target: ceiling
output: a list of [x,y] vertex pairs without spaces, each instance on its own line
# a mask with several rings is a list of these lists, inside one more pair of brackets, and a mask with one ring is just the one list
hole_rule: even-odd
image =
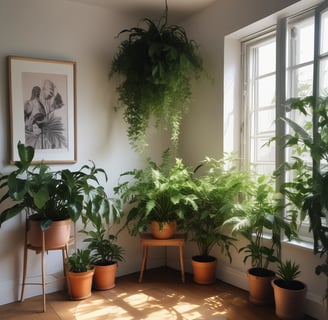
[[[152,18],[156,17],[160,17],[164,12],[165,8],[165,0],[70,0],[76,2],[85,3],[91,5],[99,6],[108,8],[112,8],[121,12],[127,14],[138,16],[141,18],[148,17]],[[168,6],[169,15],[168,16],[170,21],[177,21],[182,20],[199,11],[205,8],[218,0],[167,0]]]

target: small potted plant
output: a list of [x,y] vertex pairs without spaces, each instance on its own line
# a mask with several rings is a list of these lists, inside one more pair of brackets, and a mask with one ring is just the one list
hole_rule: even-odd
[[198,248],[198,255],[192,256],[193,277],[195,282],[201,284],[209,284],[214,282],[216,278],[216,257],[212,256],[211,252],[214,246],[218,245],[221,249],[229,258],[231,263],[230,247],[234,245],[234,238],[230,236],[224,228],[225,221],[235,214],[242,208],[239,199],[242,192],[247,189],[247,173],[238,170],[233,164],[234,160],[229,156],[219,160],[208,158],[207,157],[195,171],[195,175],[199,173],[198,177],[194,176],[196,200],[197,208],[190,208],[184,222],[184,229],[187,233],[188,239],[196,243]]
[[[71,221],[75,222],[83,215],[94,210],[101,210],[104,214],[109,208],[109,200],[103,188],[98,181],[99,175],[103,175],[107,181],[106,172],[102,169],[96,167],[93,162],[91,166],[85,165],[76,171],[65,169],[58,171],[52,171],[50,167],[42,163],[33,165],[34,149],[30,146],[18,143],[18,152],[20,160],[15,163],[17,169],[7,175],[0,177],[0,189],[5,190],[0,202],[8,207],[0,213],[0,226],[6,221],[19,214],[23,213],[27,215],[29,226],[29,243],[35,247],[42,247],[42,232],[45,231],[45,249],[55,248],[67,243],[70,236],[70,231]],[[56,238],[58,229],[60,234],[63,235],[63,239]]]
[[67,276],[68,286],[70,298],[73,300],[80,300],[85,299],[91,296],[91,292],[93,276],[94,272],[93,260],[89,249],[77,249],[77,251],[71,254],[68,259],[69,270]]
[[307,287],[304,283],[296,279],[300,273],[300,269],[299,265],[289,260],[284,261],[286,262],[280,261],[276,272],[277,278],[272,280],[272,286],[274,290],[275,306],[276,314],[279,318],[284,319],[292,319],[296,320],[304,318],[304,305]]
[[[146,168],[140,169],[136,169],[122,174],[121,177],[131,176],[132,180],[119,183],[114,189],[115,193],[121,196],[124,203],[129,205],[129,209],[124,227],[127,227],[131,235],[136,235],[147,230],[150,225],[154,226],[153,235],[158,238],[168,238],[172,236],[177,228],[179,228],[185,217],[187,211],[191,207],[196,208],[195,197],[193,190],[192,172],[188,167],[184,165],[181,159],[177,158],[173,164],[170,161],[170,153],[167,149],[162,156],[162,163],[158,165],[153,161],[148,159]],[[164,232],[169,229],[168,233]],[[154,233],[157,229],[158,232]]]
[[113,201],[111,207],[110,214],[103,215],[96,213],[89,214],[84,218],[88,221],[85,223],[91,223],[92,231],[80,230],[89,237],[83,240],[88,243],[88,248],[91,252],[95,269],[94,273],[93,286],[96,290],[107,290],[115,287],[116,272],[118,267],[118,261],[124,261],[123,254],[124,253],[123,248],[116,243],[117,239],[116,235],[110,233],[113,224],[119,222],[121,213],[118,201]]
[[[249,258],[251,261],[251,267],[247,273],[249,284],[249,297],[250,301],[256,304],[269,304],[273,303],[273,291],[271,285],[271,281],[275,276],[275,272],[269,269],[269,263],[274,263],[278,262],[281,248],[281,236],[283,231],[289,240],[296,235],[296,231],[295,217],[289,221],[284,218],[281,213],[283,207],[281,204],[281,195],[275,192],[273,185],[273,178],[266,175],[261,175],[248,181],[247,205],[245,206],[245,210],[241,211],[241,215],[237,215],[228,220],[226,224],[232,224],[232,233],[235,235],[240,234],[247,240],[248,244],[238,250],[245,253],[244,264]],[[271,232],[270,239],[264,239],[264,232]]]

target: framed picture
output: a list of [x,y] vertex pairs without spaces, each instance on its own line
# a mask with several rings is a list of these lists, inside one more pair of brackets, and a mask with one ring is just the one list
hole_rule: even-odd
[[19,160],[17,145],[19,141],[27,145],[33,146],[35,150],[34,163],[42,162],[47,163],[72,163],[76,162],[76,86],[75,82],[76,72],[76,62],[9,56],[8,61],[11,134],[11,164],[15,161]]

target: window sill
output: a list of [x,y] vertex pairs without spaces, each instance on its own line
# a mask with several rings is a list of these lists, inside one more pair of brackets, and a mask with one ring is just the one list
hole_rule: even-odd
[[313,243],[309,242],[311,241],[297,240],[292,240],[290,241],[283,241],[282,244],[287,246],[291,246],[295,247],[295,246],[301,249],[303,249],[307,251],[313,251]]

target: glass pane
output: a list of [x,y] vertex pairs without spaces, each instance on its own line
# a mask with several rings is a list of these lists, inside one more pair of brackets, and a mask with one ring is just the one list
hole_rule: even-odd
[[320,50],[320,54],[327,53],[328,51],[328,11],[325,11],[321,16],[321,33]]
[[258,80],[258,106],[270,106],[275,104],[275,76],[271,76]]
[[294,80],[293,78],[295,90],[294,97],[304,97],[312,94],[313,86],[313,65],[309,65],[295,70],[294,75]]
[[274,136],[275,124],[275,109],[265,109],[267,110],[262,110],[258,112],[258,132],[259,134],[264,133],[268,133],[266,132],[272,131]]
[[275,72],[276,58],[276,47],[275,42],[271,42],[271,43],[266,44],[258,48],[258,70],[259,76],[269,73]]
[[269,137],[264,137],[266,138],[260,138],[254,139],[254,149],[252,154],[254,154],[254,161],[252,162],[273,162],[275,158],[275,145],[276,144],[272,143],[268,146],[265,144],[269,141]]
[[319,84],[319,94],[325,96],[327,96],[328,94],[328,58],[327,58],[320,60],[320,65]]

